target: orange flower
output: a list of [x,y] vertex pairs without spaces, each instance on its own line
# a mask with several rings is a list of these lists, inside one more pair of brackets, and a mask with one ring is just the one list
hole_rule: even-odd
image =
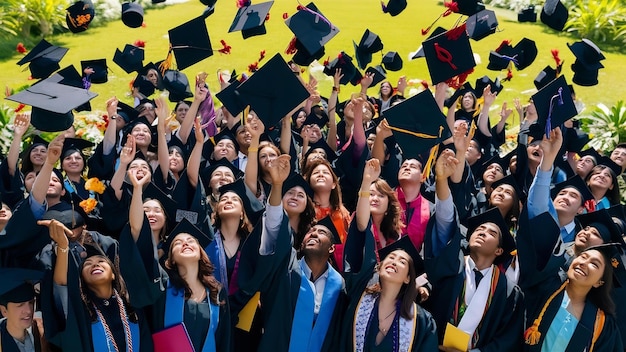
[[92,198],[87,198],[89,199],[84,200],[79,203],[80,207],[88,214],[97,206],[98,202],[96,199]]
[[98,178],[94,177],[89,179],[88,179],[85,184],[85,189],[89,191],[93,191],[99,194],[103,193],[106,187],[105,186]]

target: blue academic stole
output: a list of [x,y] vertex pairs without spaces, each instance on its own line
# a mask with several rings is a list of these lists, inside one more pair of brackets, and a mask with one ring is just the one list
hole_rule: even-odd
[[[175,288],[169,284],[168,285],[166,292],[164,327],[169,327],[180,323],[184,323],[184,304],[185,306],[184,290]],[[215,332],[219,321],[219,307],[210,300],[210,293],[207,288],[207,295],[209,303],[210,318],[209,327],[201,352],[216,352]]]
[[[92,338],[92,343],[94,352],[103,352],[114,351],[113,341],[110,341],[107,337],[102,321],[98,318],[97,320],[91,324]],[[139,328],[138,324],[128,321],[128,324],[130,329],[132,341],[132,351],[140,351],[140,337]],[[127,347],[129,343],[127,336],[125,337]],[[128,352],[128,347],[124,350]]]
[[[319,312],[316,319],[314,313],[315,301],[315,297],[311,282],[305,277],[301,275],[301,281],[292,324],[289,351],[291,352],[302,351],[320,351],[324,342],[326,334],[332,318],[335,307],[343,285],[343,281],[341,275],[329,265],[328,272],[328,276],[325,287]],[[302,258],[300,265],[304,262]]]

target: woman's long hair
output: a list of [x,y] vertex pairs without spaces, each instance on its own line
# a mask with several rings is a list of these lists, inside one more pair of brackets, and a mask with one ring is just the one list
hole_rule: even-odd
[[610,204],[613,205],[620,204],[620,193],[618,181],[617,177],[611,168],[605,165],[599,164],[601,165],[594,166],[590,172],[587,176],[585,181],[588,186],[591,177],[602,172],[604,169],[608,169],[610,173],[612,181],[613,187],[612,189],[608,189],[605,193],[605,197],[609,200]]
[[[198,278],[205,287],[209,289],[209,297],[215,304],[222,305],[226,303],[219,300],[219,292],[221,288],[221,285],[217,279],[213,276],[214,266],[209,259],[207,254],[201,247],[196,238],[195,240],[200,250],[200,259],[198,262]],[[177,264],[172,262],[172,252],[173,246],[170,246],[167,258],[165,262],[165,266],[169,275],[169,279],[173,286],[179,288],[183,288],[185,293],[185,298],[190,299],[192,292],[186,281],[180,276],[178,269]]]
[[[241,196],[237,195],[239,199],[242,206],[243,219],[240,219],[240,221],[237,232],[237,236],[242,240],[245,240],[250,233],[253,227],[246,213]],[[220,229],[222,220],[221,221],[220,215],[218,209],[219,198],[215,205],[213,216],[213,223],[215,229]]]
[[[403,284],[396,298],[401,300],[400,315],[406,319],[412,319],[415,312],[412,311],[413,305],[418,295],[418,290],[415,279],[417,275],[414,266],[414,262],[411,256],[407,255],[408,260],[409,278],[409,284]],[[379,282],[366,288],[366,293],[376,293],[380,294],[384,288],[379,278]],[[380,262],[377,266],[377,271],[380,270]],[[382,262],[384,259],[381,259],[381,264]]]
[[396,240],[399,234],[401,234],[404,227],[404,225],[401,219],[401,214],[402,210],[396,194],[386,181],[380,178],[372,183],[378,191],[388,198],[388,207],[380,226],[380,230],[385,238]]
[[167,235],[169,232],[168,226],[169,220],[169,216],[166,211],[163,205],[158,199],[154,198],[144,198],[143,203],[144,204],[149,201],[153,201],[155,202],[159,205],[164,216],[164,225],[160,231],[159,234],[159,242],[165,242],[167,237]]
[[330,203],[332,211],[342,210],[343,206],[341,189],[339,184],[339,180],[337,176],[333,170],[331,165],[328,161],[321,159],[314,159],[311,163],[307,168],[306,172],[303,176],[306,182],[310,184],[310,179],[314,169],[321,165],[326,166],[331,173],[332,179],[336,186],[330,193]]
[[[125,282],[119,269],[119,266],[114,264],[107,256],[101,255],[96,255],[96,257],[103,258],[110,267],[115,277],[111,283],[113,288],[121,298],[127,312],[129,320],[134,323],[138,323],[138,317],[136,313],[129,303],[129,297]],[[80,294],[83,301],[88,310],[91,321],[93,322],[97,321],[97,316],[92,298],[94,295],[88,287],[83,283],[82,276],[82,272],[85,261],[79,266],[79,271],[81,276],[81,280],[79,280]]]
[[614,269],[612,265],[612,258],[602,251],[598,251],[601,253],[604,260],[605,268],[601,279],[605,283],[598,287],[592,287],[587,296],[588,299],[599,308],[603,310],[607,314],[614,315],[616,307],[611,295],[613,287],[613,273]]

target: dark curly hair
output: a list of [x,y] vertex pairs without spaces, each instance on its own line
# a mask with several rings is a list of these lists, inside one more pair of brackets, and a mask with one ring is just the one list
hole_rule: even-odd
[[605,283],[598,287],[592,287],[587,296],[590,301],[609,315],[614,315],[616,307],[611,294],[613,287],[613,275],[614,269],[612,265],[612,258],[603,251],[597,251],[602,254],[605,266],[601,280]]
[[[221,289],[221,285],[217,279],[213,276],[214,266],[209,259],[207,254],[201,247],[198,241],[194,238],[197,244],[201,254],[200,259],[198,262],[198,278],[205,287],[209,289],[209,294],[210,298],[215,304],[224,305],[225,301],[219,301],[219,293]],[[184,289],[186,299],[190,298],[192,293],[190,288],[185,280],[180,276],[178,269],[177,264],[172,261],[172,250],[174,246],[170,246],[167,258],[165,262],[165,267],[169,276],[170,283],[175,287]],[[185,233],[175,235],[177,236]]]

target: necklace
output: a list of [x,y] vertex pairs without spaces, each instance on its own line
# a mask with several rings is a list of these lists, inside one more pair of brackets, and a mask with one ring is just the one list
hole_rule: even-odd
[[[114,294],[119,308],[120,316],[123,325],[127,343],[127,352],[133,352],[132,343],[132,336],[130,331],[129,320],[124,304],[116,290],[115,289]],[[94,308],[98,317],[102,324],[104,329],[107,340],[111,342],[115,350],[116,351],[120,351],[115,340],[111,331],[107,323],[102,314],[94,303]]]
[[202,290],[202,292],[200,296],[198,297],[190,296],[190,300],[191,299],[196,302],[202,302],[206,296],[206,290]]
[[379,319],[379,328],[380,332],[384,335],[386,335],[388,328],[381,328],[381,327],[385,322],[390,317],[396,312],[396,309],[395,309],[390,313],[382,320]]

